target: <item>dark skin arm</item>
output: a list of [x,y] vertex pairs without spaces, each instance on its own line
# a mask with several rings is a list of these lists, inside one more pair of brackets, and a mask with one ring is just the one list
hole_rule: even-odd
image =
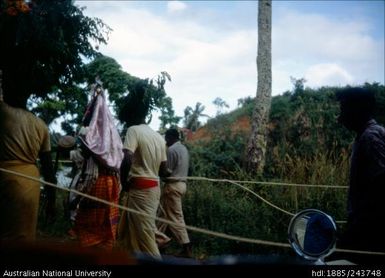
[[128,184],[127,180],[130,169],[132,164],[133,154],[132,152],[127,149],[123,149],[124,156],[120,167],[120,178],[122,186],[124,191],[128,191]]
[[162,178],[166,178],[170,176],[171,175],[171,171],[167,168],[167,164],[166,161],[162,161],[160,165],[159,172],[159,176]]
[[[39,154],[39,155],[41,166],[41,173],[44,178],[45,181],[56,184],[57,181],[55,175],[52,162],[51,153],[49,152],[43,152]],[[52,187],[53,186],[46,185],[45,190],[47,198],[47,202],[45,210],[45,214],[48,221],[53,221],[56,213],[56,208],[55,204],[56,200],[56,188]]]

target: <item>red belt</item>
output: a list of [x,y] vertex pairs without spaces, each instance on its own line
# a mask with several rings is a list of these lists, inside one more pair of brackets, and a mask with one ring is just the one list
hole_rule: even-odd
[[130,179],[130,183],[131,183],[133,188],[140,189],[144,189],[158,186],[158,182],[157,180],[153,180],[139,177],[134,177]]

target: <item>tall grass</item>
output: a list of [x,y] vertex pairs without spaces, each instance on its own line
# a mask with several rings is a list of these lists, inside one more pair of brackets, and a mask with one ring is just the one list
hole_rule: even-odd
[[[231,183],[199,181],[188,181],[188,190],[184,202],[184,211],[187,224],[233,235],[251,238],[287,243],[287,230],[291,216],[280,211],[259,200],[252,194]],[[346,213],[347,188],[296,187],[285,185],[271,185],[243,184],[248,188],[279,207],[291,213],[295,213],[306,208],[314,208],[322,210],[329,214],[336,220],[345,220]],[[348,157],[346,153],[341,153],[336,158],[330,153],[319,153],[312,158],[287,157],[274,166],[282,175],[270,180],[277,182],[316,185],[347,185]],[[190,233],[198,256],[202,257],[227,254],[261,254],[270,253],[291,254],[293,251],[280,248],[244,243],[221,239],[196,233]],[[234,164],[234,169],[227,178],[238,180],[256,180],[238,166]],[[207,175],[208,165],[202,161],[203,165],[196,165],[196,169],[205,169],[202,173]],[[194,176],[200,176],[200,172],[195,172]],[[215,178],[214,172],[210,178]]]

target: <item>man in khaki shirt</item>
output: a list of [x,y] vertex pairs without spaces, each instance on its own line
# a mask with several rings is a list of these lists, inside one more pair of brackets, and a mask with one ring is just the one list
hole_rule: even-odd
[[[4,93],[4,101],[1,95],[0,98],[0,168],[17,172],[36,178],[41,177],[36,162],[38,157],[40,158],[42,174],[47,181],[57,183],[53,171],[52,162],[50,152],[50,139],[48,129],[45,123],[40,119],[31,113],[25,110],[24,106],[25,101],[17,101],[12,95]],[[40,194],[40,183],[8,173],[0,171],[0,240],[35,240]],[[50,218],[54,217],[55,190],[51,187],[47,188],[48,201],[46,209],[46,215]]]

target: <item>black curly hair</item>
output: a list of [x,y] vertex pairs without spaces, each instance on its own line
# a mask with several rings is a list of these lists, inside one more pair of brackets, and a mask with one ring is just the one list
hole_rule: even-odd
[[146,93],[146,88],[147,88],[146,84],[142,82],[138,82],[123,101],[122,109],[120,111],[118,115],[119,120],[129,125],[140,124],[144,122],[149,112],[150,108],[150,100]]
[[172,139],[178,140],[180,139],[180,135],[179,131],[175,128],[171,128],[169,129],[165,132],[165,136],[169,138],[174,138]]
[[347,87],[336,92],[336,97],[338,101],[357,113],[362,117],[367,118],[372,118],[376,104],[374,92],[369,90],[365,88],[357,87]]

